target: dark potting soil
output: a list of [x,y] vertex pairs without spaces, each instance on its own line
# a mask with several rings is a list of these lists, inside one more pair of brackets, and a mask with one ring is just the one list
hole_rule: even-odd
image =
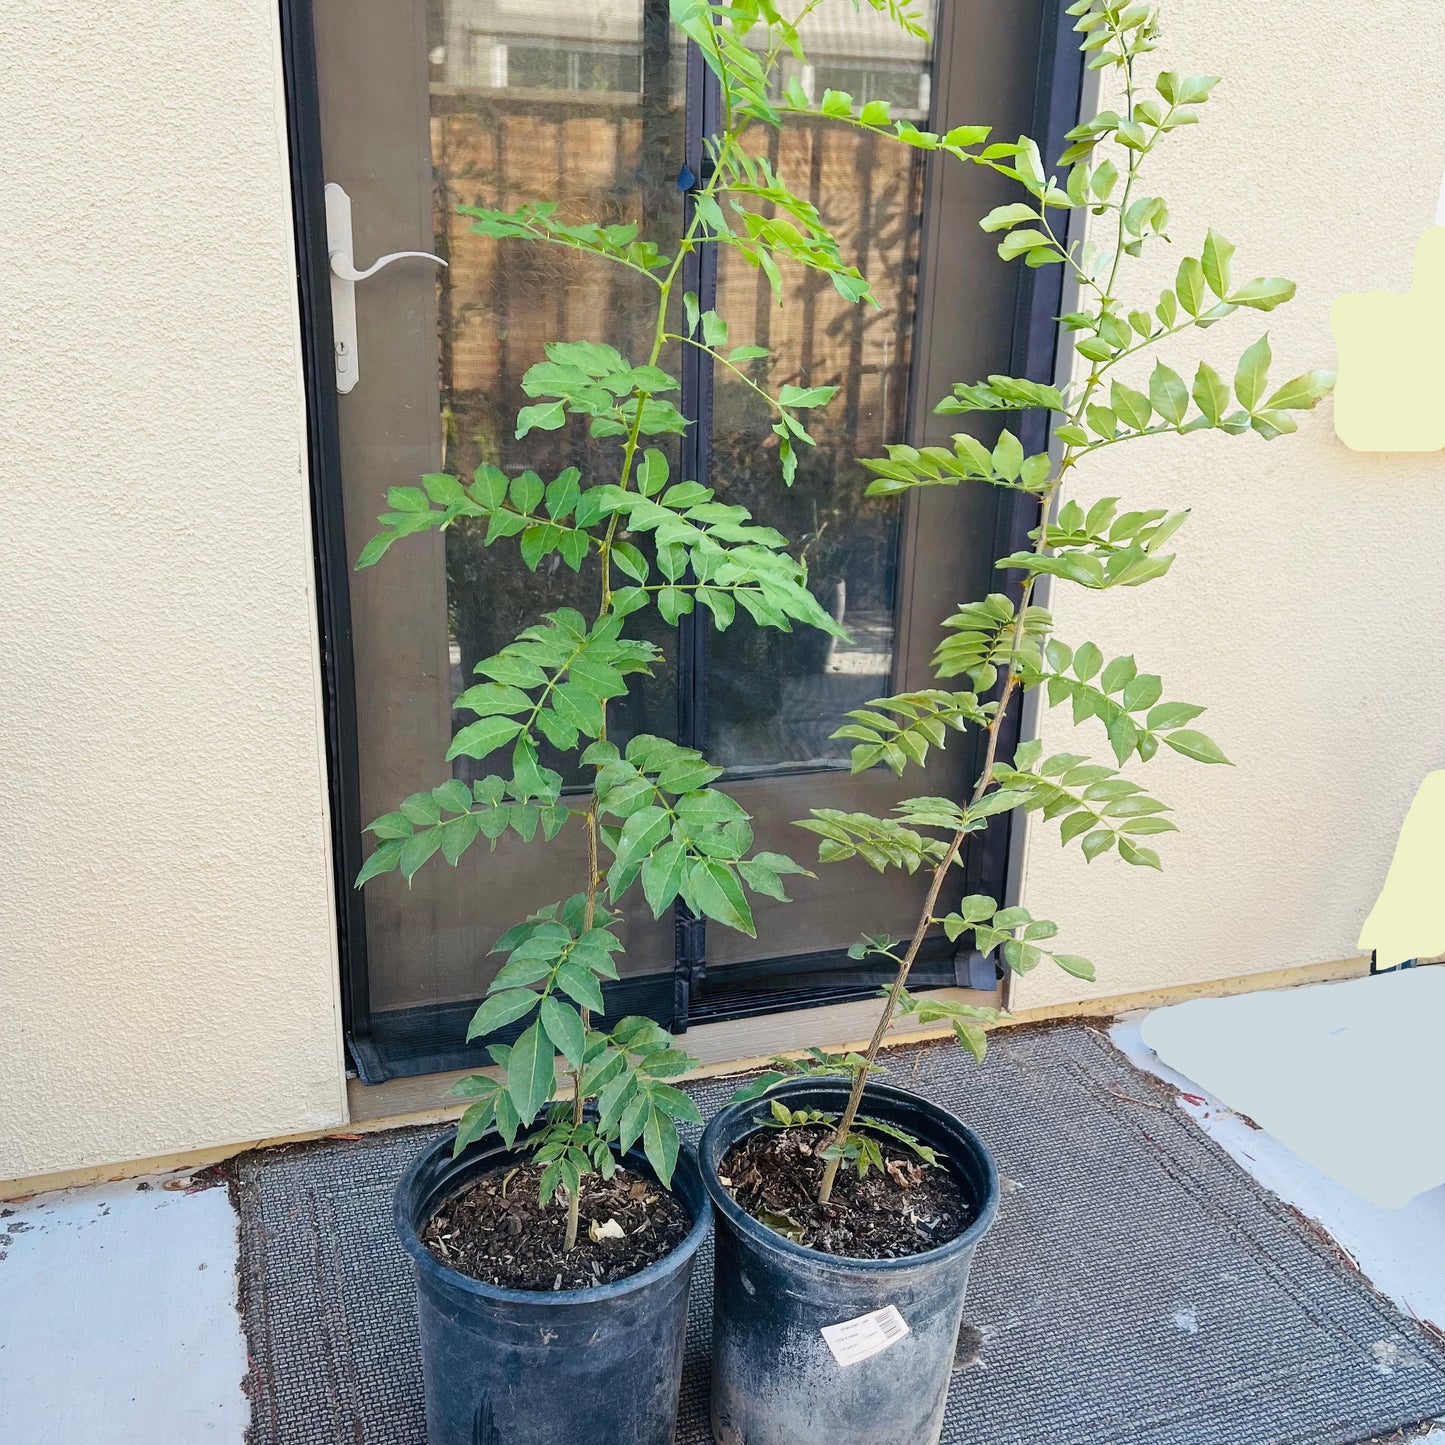
[[563,1191],[544,1209],[538,1203],[542,1166],[525,1164],[493,1168],[443,1204],[421,1231],[422,1242],[441,1263],[474,1279],[509,1289],[545,1291],[587,1288],[623,1280],[660,1260],[682,1243],[693,1223],[684,1205],[654,1180],[620,1167],[607,1182],[595,1175],[583,1180],[577,1243],[571,1252],[563,1253],[568,1205]]
[[786,1129],[764,1128],[733,1145],[720,1164],[721,1179],[739,1205],[755,1219],[807,1247],[833,1255],[865,1259],[901,1258],[941,1246],[965,1231],[975,1215],[969,1198],[948,1168],[926,1166],[907,1149],[879,1139],[885,1170],[870,1169],[864,1178],[848,1163],[839,1168],[828,1205],[815,1202],[826,1163],[816,1153],[832,1132],[821,1125]]

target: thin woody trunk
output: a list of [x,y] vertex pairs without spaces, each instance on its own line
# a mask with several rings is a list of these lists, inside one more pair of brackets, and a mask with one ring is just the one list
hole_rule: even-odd
[[[599,876],[596,796],[594,792],[587,815],[588,855],[588,875],[587,900],[584,921],[584,931],[592,927],[595,915]],[[568,1215],[563,1253],[569,1253],[575,1246],[579,1228],[580,1186],[569,1193]],[[572,1120],[575,1131],[583,1121],[584,1099],[582,1080],[583,1070],[579,1068],[573,1075]],[[590,1026],[590,1011],[584,1007],[579,1010],[585,1035]],[[604,703],[603,736],[606,729],[606,707]]]
[[[946,852],[934,870],[920,916],[864,1056],[865,1063],[856,1070],[845,1110],[829,1143],[830,1147],[841,1149],[855,1121],[871,1068],[896,1012],[910,972],[932,920],[942,886],[961,849],[967,834],[962,828],[953,835]],[[999,703],[988,730],[986,751],[982,769],[968,806],[976,806],[988,788],[996,756],[1000,733],[1018,684],[1017,671],[1013,658],[1024,640],[1026,616],[1035,580],[1031,576],[1024,584],[1016,614],[1010,663]],[[1040,524],[1035,551],[1044,550],[1050,507],[1068,467],[1067,459],[1052,487],[1041,499]],[[841,1160],[837,1155],[828,1161],[817,1197],[820,1204],[829,1203]]]
[[[935,869],[919,920],[865,1054],[865,1064],[856,1071],[845,1110],[829,1143],[840,1150],[854,1123],[872,1065],[896,1011],[914,961],[929,927],[944,879],[962,847],[966,832],[956,831],[942,860]],[[988,788],[997,751],[999,735],[1018,684],[1017,653],[1025,638],[1026,616],[1036,579],[1032,573],[1025,579],[1017,609],[1010,660],[998,708],[989,726],[985,761],[968,806],[976,806]],[[1072,443],[1065,450],[1057,473],[1040,498],[1040,521],[1033,551],[1039,555],[1047,550],[1049,518],[1067,474],[1077,460]],[[1110,273],[1101,295],[1112,295],[1126,239],[1124,221],[1142,154],[1131,150],[1117,225],[1116,243]],[[1104,373],[1113,363],[1094,362],[1080,395],[1066,419],[1077,426]],[[841,1159],[835,1156],[827,1164],[818,1195],[818,1203],[829,1202]],[[1126,63],[1124,73],[1128,113],[1132,113],[1134,90],[1133,63]]]

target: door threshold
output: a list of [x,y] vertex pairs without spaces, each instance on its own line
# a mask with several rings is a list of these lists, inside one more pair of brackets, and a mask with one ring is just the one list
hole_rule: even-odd
[[[865,1045],[879,1016],[880,1000],[873,993],[865,998],[811,1008],[799,1008],[712,1023],[694,1023],[680,1042],[702,1065],[691,1077],[729,1073],[765,1063],[772,1056],[816,1046],[840,1049]],[[348,1082],[351,1123],[390,1119],[400,1122],[421,1122],[412,1116],[439,1119],[455,1116],[465,1105],[448,1094],[453,1082],[479,1070],[469,1069],[392,1079],[379,1084],[363,1085],[357,1079]],[[950,988],[936,991],[939,996],[978,1007],[1001,1007],[1000,992]],[[939,1035],[939,1029],[890,1034],[889,1045]]]

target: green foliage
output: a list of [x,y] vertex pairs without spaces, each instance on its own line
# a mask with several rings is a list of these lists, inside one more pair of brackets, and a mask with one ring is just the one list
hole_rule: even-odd
[[594,438],[684,433],[688,423],[672,403],[658,398],[661,393],[680,390],[679,382],[652,362],[636,366],[609,345],[585,341],[551,343],[544,348],[549,360],[532,365],[522,379],[523,392],[542,400],[517,412],[516,436],[519,440],[533,430],[558,431],[570,416],[590,417],[589,431]]
[[[965,674],[977,692],[986,692],[996,684],[1000,669],[1039,667],[1039,644],[1052,628],[1052,618],[1046,609],[1034,606],[1026,607],[1021,620],[1012,599],[1002,593],[991,593],[981,603],[965,604],[941,624],[951,633],[936,647],[932,669],[941,680]],[[982,726],[993,716],[991,712],[983,719]]]
[[594,543],[587,525],[597,520],[596,499],[591,493],[584,499],[579,487],[580,472],[570,467],[548,484],[530,469],[510,479],[496,467],[486,463],[477,468],[469,485],[446,473],[423,476],[421,488],[391,488],[387,502],[394,510],[380,517],[384,530],[368,542],[358,562],[358,569],[374,565],[393,543],[408,535],[448,528],[461,517],[486,520],[485,545],[490,546],[500,538],[518,536],[524,562],[534,571],[545,557],[557,552],[574,572],[579,570]]
[[[571,812],[553,794],[541,796],[526,791],[526,779],[506,779],[494,775],[479,780],[470,788],[458,778],[406,799],[397,811],[380,817],[367,827],[380,841],[358,875],[356,887],[377,875],[399,870],[408,882],[426,861],[438,852],[453,866],[478,837],[485,837],[492,847],[509,828],[528,842],[540,831],[550,841],[561,829]],[[560,791],[560,777],[549,771],[546,775]]]
[[[606,913],[594,909],[593,921],[587,923],[587,895],[578,893],[562,905],[549,905],[502,935],[490,952],[507,954],[506,961],[489,986],[487,996],[472,1019],[467,1035],[468,1041],[528,1015],[530,1008],[557,994],[585,1008],[602,1012],[600,980],[618,978],[611,956],[623,946],[610,927],[616,921]],[[563,1038],[577,1040],[569,1020],[562,1020],[556,1033],[550,1023],[545,1029],[575,1069],[584,1049],[563,1047]],[[540,986],[540,993],[528,992]]]
[[1169,807],[1147,795],[1141,785],[1120,776],[1117,769],[1077,754],[1063,753],[1041,758],[1042,744],[1034,741],[1019,746],[1013,764],[994,763],[990,779],[997,789],[986,796],[1007,798],[1011,808],[1040,813],[1045,821],[1059,821],[1061,843],[1066,846],[1077,838],[1086,862],[1117,848],[1121,858],[1136,866],[1162,867],[1158,854],[1136,841],[1140,837],[1178,830],[1176,825],[1161,816]]
[[[1060,392],[1053,386],[991,374],[985,382],[971,384],[955,383],[952,396],[939,402],[935,409],[936,414],[949,414],[982,411],[1010,411],[1040,409],[1063,412],[1067,404]],[[992,229],[985,223],[983,229]]]
[[[907,976],[927,933],[934,928],[1023,974],[1047,959],[1080,980],[1095,977],[1089,960],[1044,946],[1060,930],[1022,907],[971,894],[939,916],[932,908],[968,840],[1001,813],[1037,814],[1091,862],[1108,852],[1135,866],[1160,868],[1160,856],[1146,841],[1176,830],[1167,807],[1121,770],[1167,749],[1195,762],[1227,763],[1217,743],[1191,726],[1202,707],[1164,699],[1163,681],[1125,654],[1108,660],[1092,641],[1072,645],[1054,636],[1053,617],[1032,601],[1042,578],[1095,591],[1141,586],[1167,576],[1176,558],[1166,547],[1189,513],[1158,508],[1121,509],[1116,496],[1084,503],[1061,495],[1078,467],[1109,446],[1208,431],[1272,441],[1297,429],[1299,416],[1329,394],[1334,377],[1316,369],[1276,384],[1268,334],[1242,349],[1230,380],[1201,360],[1190,379],[1151,350],[1245,312],[1270,312],[1294,298],[1293,282],[1266,276],[1237,280],[1234,245],[1213,229],[1177,266],[1173,284],[1154,299],[1125,297],[1126,262],[1170,235],[1170,206],[1141,183],[1145,160],[1173,131],[1196,122],[1217,80],[1166,70],[1147,85],[1141,63],[1158,45],[1158,6],[1129,0],[1077,0],[1067,8],[1089,68],[1114,71],[1124,104],[1079,123],[1052,169],[1030,138],[974,150],[933,137],[907,140],[992,169],[1018,183],[1023,193],[980,219],[1004,261],[1067,268],[1082,302],[1062,319],[1079,363],[1068,387],[999,375],[955,385],[935,409],[940,414],[1048,412],[1054,448],[1031,456],[1007,426],[991,447],[970,432],[954,435],[949,446],[889,446],[885,458],[869,461],[871,495],[896,495],[918,487],[978,483],[1022,491],[1039,500],[1031,547],[999,558],[998,569],[1014,575],[1013,591],[963,606],[949,619],[932,664],[937,679],[967,678],[969,691],[928,690],[876,701],[852,712],[836,736],[855,739],[854,768],[923,766],[951,729],[979,732],[983,767],[966,800],[906,799],[887,817],[817,809],[799,825],[817,834],[823,863],[861,857],[877,869],[932,870],[930,901],[907,944],[870,938],[857,951],[888,957],[898,968],[872,1043],[859,1064],[834,1140],[849,1139],[877,1048],[895,1015],[952,1028],[961,1045],[981,1061],[994,1011],[907,992]],[[1103,727],[1114,763],[1025,742],[1009,763],[998,758],[1000,730],[1018,696],[1036,688],[1079,727]],[[887,114],[856,114],[850,98],[829,96],[820,109],[881,133]],[[1088,239],[1064,223],[1090,216]],[[830,1170],[819,1197],[826,1202],[833,1183]]]
[[815,1047],[807,1049],[801,1058],[777,1056],[770,1060],[771,1068],[737,1089],[731,1097],[730,1102],[745,1102],[763,1095],[780,1083],[790,1080],[819,1077],[853,1076],[858,1069],[868,1073],[886,1073],[882,1066],[869,1061],[855,1050],[837,1055]]
[[669,266],[671,258],[661,254],[651,242],[638,240],[640,228],[635,224],[600,225],[595,223],[568,224],[557,219],[558,202],[526,203],[511,212],[489,208],[461,206],[458,213],[476,218],[471,230],[482,235],[504,239],[528,239],[552,242],[624,264],[650,275]]
[[[987,1036],[984,1025],[996,1023],[1003,1015],[1000,1010],[968,1005],[937,997],[916,997],[904,989],[899,994],[897,1009],[899,1014],[924,1027],[944,1022],[952,1028],[957,1041],[981,1063],[987,1050]],[[1013,937],[1012,927],[1018,927],[1017,922],[1011,927],[1001,924],[997,930],[998,936],[986,948],[984,940],[975,942],[980,951],[986,954],[999,943],[1007,944]],[[967,916],[979,915],[982,905],[994,903],[989,899],[979,897],[963,899],[962,913]],[[950,931],[948,921],[944,919],[945,929],[954,940],[962,935],[963,929]],[[987,913],[979,919],[981,927],[983,919],[993,916]],[[1014,965],[1021,972],[1026,971],[1023,966]],[[1023,946],[1037,952],[1029,943]]]
[[[779,174],[768,137],[796,116],[831,121],[1006,178],[1019,193],[980,219],[1005,263],[1064,267],[1081,300],[1061,321],[1079,362],[1070,386],[996,374],[955,385],[935,409],[981,429],[1016,412],[1048,413],[1054,446],[1029,454],[1016,421],[989,443],[964,430],[943,446],[892,445],[868,467],[868,495],[891,497],[925,486],[989,485],[1036,499],[1032,546],[998,559],[1011,588],[962,605],[946,620],[932,668],[940,685],[884,697],[851,712],[836,736],[853,741],[853,769],[921,767],[957,733],[975,735],[984,762],[967,797],[908,797],[886,817],[818,808],[799,825],[817,835],[819,859],[931,873],[928,905],[907,942],[868,938],[853,953],[888,958],[897,971],[868,1051],[781,1061],[742,1092],[754,1098],[785,1078],[840,1072],[854,1081],[841,1117],[773,1109],[776,1126],[827,1125],[825,1201],[838,1167],[881,1167],[880,1137],[923,1147],[858,1111],[880,1042],[895,1015],[947,1027],[979,1059],[997,1011],[907,992],[908,971],[931,928],[1023,973],[1047,959],[1079,979],[1093,979],[1092,963],[1048,947],[1057,925],[979,894],[934,907],[970,839],[1003,813],[1036,814],[1091,861],[1109,852],[1138,867],[1162,866],[1147,840],[1175,830],[1168,808],[1122,771],[1168,750],[1194,762],[1226,763],[1222,749],[1192,726],[1202,708],[1164,699],[1162,680],[1126,656],[1055,638],[1053,615],[1033,598],[1043,578],[1097,592],[1159,581],[1176,561],[1168,546],[1188,513],[1063,496],[1081,464],[1113,445],[1210,432],[1275,441],[1330,392],[1333,376],[1315,369],[1278,384],[1268,334],[1247,344],[1224,375],[1204,360],[1181,372],[1158,353],[1245,312],[1268,313],[1293,299],[1293,283],[1269,276],[1237,279],[1233,244],[1209,229],[1158,296],[1126,296],[1127,262],[1172,236],[1168,200],[1144,189],[1145,161],[1174,131],[1197,122],[1216,79],[1143,68],[1160,37],[1155,3],[1079,0],[1067,7],[1089,68],[1113,71],[1121,103],[1078,124],[1053,165],[1030,137],[994,142],[986,125],[934,133],[892,116],[888,103],[804,88],[807,5],[791,20],[770,0],[672,0],[672,18],[719,80],[723,113],[677,254],[664,256],[631,226],[559,221],[556,203],[467,211],[482,235],[571,247],[649,278],[658,301],[650,353],[637,359],[597,341],[555,341],[524,377],[516,435],[570,428],[619,443],[615,474],[587,478],[571,467],[552,480],[480,466],[469,481],[439,473],[388,491],[386,514],[358,564],[369,567],[400,539],[469,521],[489,546],[514,538],[526,565],[595,570],[601,586],[597,615],[553,611],[483,663],[457,705],[472,714],[447,756],[510,761],[470,787],[453,778],[372,823],[377,843],[357,882],[395,870],[408,880],[437,853],[453,865],[476,838],[553,836],[575,818],[587,830],[591,865],[577,895],[528,919],[497,942],[506,959],[473,1020],[471,1037],[516,1036],[488,1047],[500,1073],[467,1079],[459,1147],[493,1127],[508,1141],[533,1124],[545,1195],[567,1192],[570,1248],[582,1180],[639,1142],[665,1183],[677,1155],[676,1121],[696,1118],[689,1099],[668,1082],[691,1063],[659,1026],[639,1018],[596,1029],[621,943],[613,911],[639,882],[655,917],[675,903],[748,935],[755,931],[750,894],[784,900],[783,878],[806,871],[781,853],[754,853],[751,821],[701,754],[646,734],[620,748],[608,738],[608,706],[661,657],[654,645],[626,635],[627,618],[653,605],[667,625],[702,606],[720,631],[744,612],[759,627],[840,630],[809,590],[807,569],[780,534],[692,479],[672,480],[664,453],[645,440],[684,432],[675,379],[657,365],[666,342],[698,348],[770,407],[781,481],[793,481],[811,412],[831,402],[835,388],[796,384],[768,393],[750,370],[762,347],[728,347],[728,319],[678,290],[682,259],[704,244],[731,247],[781,295],[786,265],[824,276],[849,301],[874,299],[816,208]],[[1077,726],[1102,730],[1114,762],[1025,742],[1006,763],[999,755],[1000,732],[1020,694],[1036,689]],[[586,800],[564,801],[560,774],[540,764],[542,745],[580,753],[593,778]],[[923,34],[906,0],[868,0],[909,34]],[[550,1105],[560,1055],[573,1097]]]
[[446,756],[448,761],[461,756],[480,759],[517,738],[535,747],[539,734],[561,750],[576,748],[580,737],[598,738],[605,727],[605,703],[627,692],[626,676],[648,672],[660,655],[654,644],[621,637],[623,618],[611,612],[591,625],[574,609],[566,608],[547,614],[540,623],[526,629],[496,655],[477,663],[473,672],[489,681],[467,689],[456,700],[456,707],[477,714],[478,720],[459,729]]
[[[768,355],[767,347],[741,346],[724,352],[729,330],[727,321],[715,311],[700,312],[698,297],[690,291],[684,295],[685,336],[668,335],[666,339],[680,341],[705,352],[763,400],[778,415],[770,430],[779,438],[778,455],[784,483],[791,486],[796,476],[798,465],[797,445],[814,445],[814,439],[797,413],[827,405],[839,389],[835,386],[805,387],[784,384],[775,397],[756,384],[743,368],[746,363]],[[755,195],[757,188],[738,183],[731,188]],[[812,224],[821,224],[811,206],[806,210]],[[758,163],[772,177],[764,159]],[[780,285],[782,275],[770,273]],[[771,259],[766,250],[759,255]],[[714,238],[723,240],[721,231]]]
[[[786,263],[824,275],[848,301],[873,301],[866,278],[847,261],[816,207],[789,187],[756,129],[783,126],[779,59],[806,60],[798,25],[765,0],[719,5],[673,0],[672,16],[722,81],[724,123],[709,141],[709,177],[692,190],[692,219],[673,256],[640,238],[639,226],[560,219],[558,201],[530,202],[511,210],[464,207],[476,234],[565,247],[638,273],[657,287],[650,349],[631,357],[596,339],[554,340],[524,376],[514,435],[568,430],[617,444],[615,466],[590,476],[571,466],[550,480],[529,469],[512,476],[485,462],[468,479],[438,472],[390,489],[378,533],[361,552],[359,568],[374,566],[401,539],[465,524],[483,547],[515,544],[529,570],[560,564],[597,580],[598,607],[589,617],[570,607],[549,612],[475,667],[476,681],[455,700],[464,721],[445,758],[488,763],[488,774],[469,785],[456,777],[413,795],[369,826],[377,842],[356,883],[397,872],[408,882],[437,854],[453,866],[478,838],[553,839],[566,826],[586,828],[589,862],[578,892],[507,930],[493,949],[504,958],[472,1019],[467,1038],[483,1040],[496,1070],[464,1079],[455,1090],[470,1101],[457,1132],[458,1150],[494,1129],[510,1146],[525,1129],[540,1164],[543,1203],[562,1193],[568,1200],[567,1249],[575,1242],[579,1194],[590,1172],[612,1173],[618,1156],[638,1145],[665,1185],[677,1161],[679,1122],[700,1122],[694,1104],[671,1081],[694,1064],[659,1024],[636,1016],[600,1027],[624,942],[616,909],[639,884],[655,917],[673,906],[752,935],[754,896],[786,901],[785,879],[808,871],[780,852],[754,852],[751,820],[701,754],[650,734],[633,737],[622,750],[608,736],[609,706],[662,658],[655,644],[628,634],[628,619],[652,605],[668,626],[702,606],[719,632],[739,619],[788,632],[797,624],[844,636],[810,590],[807,569],[781,534],[691,478],[672,479],[666,454],[647,440],[685,433],[677,379],[658,365],[668,341],[698,348],[762,397],[773,412],[780,480],[792,483],[801,447],[813,444],[806,419],[833,399],[837,387],[787,383],[770,395],[747,370],[767,349],[729,346],[727,318],[681,295],[684,335],[670,333],[685,257],[703,245],[731,246],[781,294]],[[887,700],[907,713],[905,756],[962,721],[961,704],[940,693],[936,700]],[[891,131],[906,144],[961,153],[987,134],[963,129],[940,139],[900,121]],[[562,774],[540,761],[546,748],[575,755],[592,777],[587,793],[564,797]],[[888,123],[887,108],[828,94],[823,111],[871,127]],[[910,34],[923,34],[906,0],[868,0]],[[807,1064],[855,1070],[858,1056]],[[560,1071],[571,1095],[554,1101]]]
[[[1108,524],[1117,499],[1109,498],[1089,509],[1089,516],[1105,515],[1108,534],[1094,532],[1083,519],[1084,515],[1077,503],[1066,503],[1055,522],[1049,523],[1042,530],[1044,548],[1006,555],[995,564],[1001,569],[1018,569],[1035,576],[1046,574],[1098,591],[1117,586],[1138,586],[1167,574],[1174,560],[1174,554],[1160,555],[1159,550],[1188,518],[1188,512],[1173,513],[1138,511],[1124,514]],[[1039,540],[1040,528],[1029,534]]]
[[650,1019],[635,1016],[624,1018],[590,1050],[580,1086],[584,1094],[597,1096],[599,1113],[597,1128],[603,1137],[616,1140],[617,1149],[624,1154],[640,1141],[647,1157],[665,1183],[670,1180],[679,1149],[678,1122],[701,1124],[701,1117],[691,1097],[667,1081],[695,1066],[696,1061],[677,1048],[667,1031]]
[[921,486],[956,485],[962,481],[978,481],[1033,493],[1041,493],[1048,484],[1053,462],[1046,452],[1027,457],[1020,441],[1006,428],[991,451],[969,433],[954,435],[952,449],[936,446],[917,448],[905,445],[888,445],[886,459],[865,459],[862,464],[877,477],[866,489],[869,496],[893,496]]
[[[828,118],[848,124],[916,149],[941,152],[958,160],[973,161],[978,159],[977,151],[987,140],[992,130],[989,126],[961,125],[943,134],[921,129],[908,120],[892,118],[889,102],[871,101],[859,105],[849,93],[832,89],[825,90],[817,104],[813,102],[799,79],[794,78],[787,87],[781,113]],[[1011,151],[1012,147],[1003,147],[1000,152]]]
[[[871,1169],[884,1170],[885,1164],[876,1136],[904,1145],[928,1167],[940,1167],[941,1162],[936,1152],[906,1131],[890,1123],[860,1115],[853,1120],[852,1126],[842,1138],[835,1139],[817,1152],[819,1157],[852,1165],[862,1177]],[[765,1127],[783,1129],[816,1126],[836,1128],[840,1116],[819,1110],[791,1110],[775,1099],[771,1104],[769,1114],[759,1120]],[[743,1090],[733,1098],[745,1097]]]
[[794,620],[837,636],[846,636],[808,590],[806,565],[786,554],[787,539],[773,529],[755,524],[747,508],[714,501],[714,492],[693,481],[668,486],[668,466],[660,451],[648,451],[639,474],[637,492],[612,485],[596,489],[600,514],[624,522],[629,536],[652,541],[651,559],[631,540],[611,543],[612,563],[636,585],[621,588],[614,597],[613,610],[625,614],[654,602],[668,625],[694,610],[695,601],[707,607],[720,631],[731,625],[739,605],[760,625],[790,631]]
[[801,820],[798,825],[822,837],[818,850],[820,861],[826,863],[845,861],[859,856],[878,872],[894,867],[913,873],[926,864],[940,862],[945,845],[916,831],[893,819],[881,819],[865,813],[816,808],[809,819]]
[[[974,947],[986,957],[998,950],[1003,962],[1016,973],[1027,973],[1047,956],[1073,976],[1088,980],[1094,979],[1093,966],[1084,958],[1039,947],[1038,943],[1056,936],[1059,928],[1051,921],[1034,919],[1028,909],[1018,906],[1002,907],[987,895],[967,895],[950,913],[935,919],[951,942],[971,936]],[[999,1016],[995,1010],[966,1009],[962,1015],[953,1012],[958,1006],[939,1000],[922,1000],[915,1005],[900,1001],[907,1011],[915,1014],[946,1007],[946,1014],[931,1013],[926,1023],[933,1017],[979,1018],[993,1023]]]
[[945,748],[948,731],[966,732],[971,725],[986,725],[992,709],[987,705],[980,705],[974,693],[952,693],[939,689],[933,689],[876,700],[869,708],[852,710],[846,715],[853,720],[832,734],[833,738],[858,740],[852,752],[852,772],[863,772],[882,761],[900,776],[909,762],[924,765],[930,747]]
[[680,898],[693,913],[755,936],[753,917],[744,888],[786,901],[780,877],[808,871],[779,853],[763,852],[746,858],[754,837],[748,815],[728,794],[706,785],[721,774],[697,752],[645,733],[633,738],[622,753],[609,741],[597,741],[582,754],[582,761],[595,767],[594,795],[599,816],[620,821],[601,825],[600,836],[614,856],[606,875],[607,896],[616,905],[639,877],[655,918]]
[[[767,277],[775,297],[781,297],[784,282],[777,261],[780,256],[802,267],[824,273],[844,300],[877,303],[858,268],[845,264],[837,241],[811,202],[793,193],[777,175],[765,155],[751,155],[739,149],[724,150],[714,146],[713,161],[723,175],[731,218],[713,197],[698,203],[705,237],[717,244],[729,246]],[[783,406],[799,404],[780,395],[779,400]]]
[[1179,702],[1161,702],[1162,683],[1158,675],[1138,673],[1133,657],[1117,657],[1105,664],[1101,650],[1089,642],[1074,650],[1060,640],[1050,638],[1045,648],[1046,666],[1031,670],[1018,668],[1020,686],[1027,689],[1043,685],[1051,708],[1070,703],[1075,726],[1094,716],[1103,724],[1119,765],[1124,765],[1135,751],[1144,762],[1156,755],[1161,740],[1183,755],[1204,762],[1228,762],[1220,749],[1206,736],[1185,726],[1206,710],[1198,705]]

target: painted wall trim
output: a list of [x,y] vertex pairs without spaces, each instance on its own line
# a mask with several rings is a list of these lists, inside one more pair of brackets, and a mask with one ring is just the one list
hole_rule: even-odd
[[[1356,978],[1368,974],[1368,958],[1359,957],[1327,963],[1270,970],[1107,997],[1080,1003],[1018,1010],[996,1027],[1000,1029],[1081,1018],[1109,1017],[1142,1009],[1150,1009],[1193,999],[1281,989]],[[416,1101],[420,1084],[440,1098],[444,1088],[473,1070],[453,1075],[437,1075],[368,1087],[351,1083],[353,1128],[360,1129],[387,1128],[456,1119],[466,1106],[461,1101],[420,1108]],[[764,1065],[776,1054],[802,1056],[803,1048],[778,1048],[744,1054],[726,1053],[685,1076],[694,1079],[741,1073]],[[731,1030],[767,1020],[703,1026],[689,1034],[689,1048],[704,1054]],[[885,1048],[953,1038],[949,1028],[933,1028],[891,1034]],[[841,1050],[866,1047],[868,1032],[836,1031],[820,1035],[823,1047]],[[989,1003],[989,996],[966,990],[942,990],[940,995],[975,1004]],[[861,1002],[871,1018],[877,1013],[872,999]],[[810,1044],[817,1029],[810,1024],[807,1030]],[[835,1010],[814,1010],[804,1018]],[[707,1030],[715,1039],[698,1039]]]
[[[463,1101],[420,1107],[416,1100],[421,1087],[441,1100],[454,1079],[474,1071],[401,1080],[370,1087],[350,1080],[351,1124],[344,1130],[334,1128],[18,1179],[0,1181],[0,1200],[11,1200],[46,1191],[164,1172],[205,1168],[250,1150],[453,1120],[466,1108]],[[1081,1003],[1019,1010],[998,1027],[1003,1028],[1088,1017],[1099,1018],[1206,997],[1275,990],[1355,978],[1368,974],[1369,958],[1357,957],[1328,963],[1284,968],[1095,999]],[[687,1076],[688,1080],[721,1076],[764,1066],[772,1055],[756,1053],[714,1060]],[[891,1036],[886,1047],[890,1048],[951,1037],[948,1030],[930,1029]],[[826,1040],[828,1047],[861,1047],[867,1039],[860,1035]],[[737,1024],[701,1025],[694,1033],[734,1031]],[[979,1001],[976,994],[952,989],[961,999]],[[802,1049],[781,1052],[800,1054]]]

